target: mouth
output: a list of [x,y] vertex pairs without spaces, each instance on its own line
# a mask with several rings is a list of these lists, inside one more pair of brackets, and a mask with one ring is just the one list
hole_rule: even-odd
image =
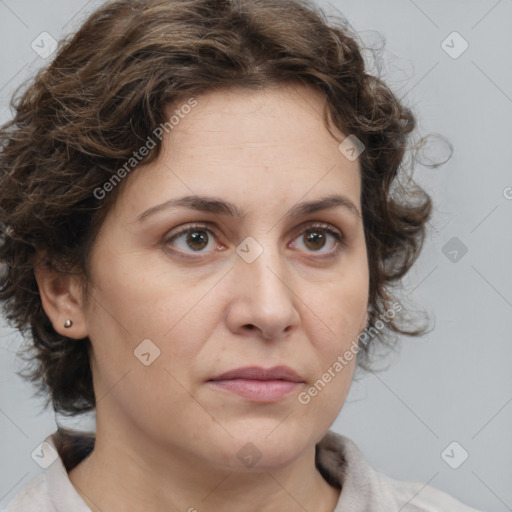
[[268,369],[253,366],[231,370],[212,378],[207,382],[215,389],[220,390],[236,394],[250,401],[264,403],[276,402],[291,394],[299,388],[305,381],[297,372],[286,366],[278,366]]

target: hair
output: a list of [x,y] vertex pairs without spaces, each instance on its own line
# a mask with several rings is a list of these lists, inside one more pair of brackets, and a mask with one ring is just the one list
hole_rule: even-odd
[[[358,365],[368,368],[370,348],[376,340],[389,347],[398,334],[418,336],[426,331],[392,306],[396,301],[393,290],[419,256],[432,208],[431,197],[411,179],[401,181],[406,153],[415,124],[415,114],[399,100],[382,79],[367,72],[358,37],[341,16],[330,21],[322,10],[307,0],[120,0],[108,2],[89,16],[77,32],[60,41],[54,60],[38,71],[23,90],[17,89],[11,100],[12,119],[0,127],[0,263],[4,264],[0,295],[4,315],[9,324],[30,338],[28,361],[35,364],[22,376],[37,384],[39,393],[52,400],[54,411],[71,416],[96,409],[90,362],[90,339],[73,340],[56,332],[43,308],[33,268],[40,262],[59,272],[75,274],[83,278],[85,299],[90,278],[89,256],[98,231],[128,178],[99,199],[95,193],[125,164],[157,128],[167,122],[168,109],[203,92],[233,87],[254,91],[286,83],[301,83],[321,92],[325,98],[324,123],[338,127],[342,133],[355,135],[366,147],[360,156],[362,213],[368,254],[369,279],[368,328],[375,330],[370,342],[361,344],[357,357]],[[147,165],[158,157],[162,145],[160,139],[142,162]],[[379,319],[392,309],[397,313],[378,329]]]

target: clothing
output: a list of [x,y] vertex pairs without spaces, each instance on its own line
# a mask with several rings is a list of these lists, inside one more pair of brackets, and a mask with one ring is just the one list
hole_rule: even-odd
[[[406,482],[394,480],[381,473],[374,471],[365,460],[361,452],[353,442],[345,436],[329,431],[316,446],[316,466],[327,482],[342,489],[335,512],[479,512],[437,489],[417,482]],[[75,446],[75,452],[82,451],[82,457],[72,454],[66,454],[63,461],[63,444],[54,440],[55,433],[46,439],[58,455],[54,462],[41,474],[28,483],[11,501],[5,512],[91,512],[68,478],[67,471],[92,450],[92,445],[87,448],[87,442],[81,441],[67,443],[68,448]]]

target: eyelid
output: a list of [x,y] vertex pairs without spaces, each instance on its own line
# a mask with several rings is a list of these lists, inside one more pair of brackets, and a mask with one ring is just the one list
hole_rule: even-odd
[[345,238],[343,232],[338,228],[329,223],[318,221],[306,221],[298,226],[293,230],[293,234],[300,234],[307,230],[312,229],[319,228],[324,229],[330,233],[339,235],[341,238]]
[[179,229],[174,233],[172,229],[165,237],[165,241],[167,242],[189,231],[193,231],[195,229],[199,230],[203,230],[211,232],[215,234],[217,231],[213,226],[207,223],[195,222],[197,223],[192,223],[183,225],[176,229]]

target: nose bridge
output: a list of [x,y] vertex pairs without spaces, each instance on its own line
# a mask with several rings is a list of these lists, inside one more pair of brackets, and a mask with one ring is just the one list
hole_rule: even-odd
[[241,272],[251,285],[252,294],[256,297],[258,295],[275,297],[276,299],[282,295],[287,296],[287,289],[283,281],[285,277],[285,267],[282,261],[282,256],[277,249],[270,247],[270,244],[266,244],[261,253],[253,262],[249,263],[245,261],[239,265],[243,268]]
[[240,256],[236,264],[236,280],[238,289],[236,295],[242,302],[242,314],[239,327],[251,325],[259,328],[267,338],[280,335],[298,320],[298,313],[295,308],[294,297],[289,280],[290,273],[283,255],[277,243],[273,239],[271,234],[258,240],[246,240],[247,244],[241,243],[238,252]]
[[[238,263],[243,281],[250,284],[251,295],[255,298],[259,296],[268,298],[275,297],[276,299],[282,295],[287,295],[284,290],[285,286],[279,277],[283,276],[283,271],[284,265],[282,261],[283,256],[272,240],[272,236],[267,236],[264,241],[260,236],[261,243],[253,239],[248,241],[249,250],[252,254],[251,257],[245,258],[242,255]],[[239,252],[241,255],[242,248]]]

